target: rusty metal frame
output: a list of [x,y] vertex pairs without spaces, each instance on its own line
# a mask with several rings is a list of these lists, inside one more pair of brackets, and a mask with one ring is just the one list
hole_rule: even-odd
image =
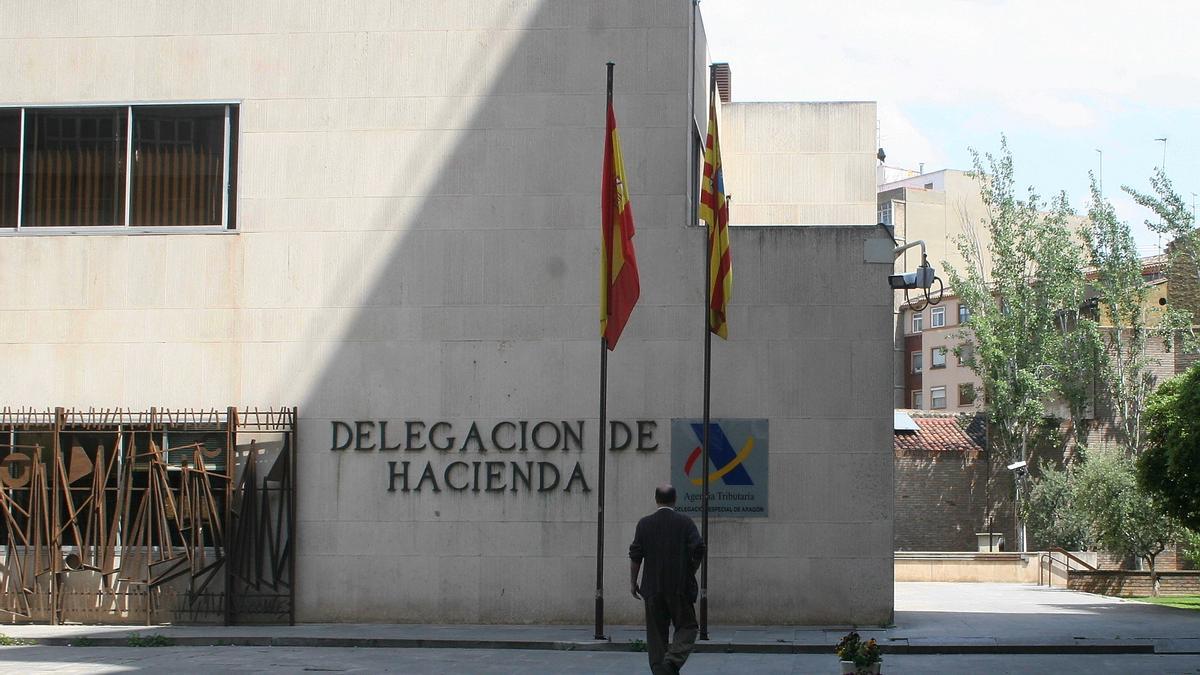
[[[236,410],[227,410],[29,409],[0,409],[0,611],[0,620],[19,622],[221,622],[295,622],[296,446],[297,408]],[[223,448],[209,448],[199,441],[169,446],[172,434],[224,435]],[[49,446],[14,442],[22,434],[51,435]],[[255,442],[261,437],[276,439],[262,446]]]

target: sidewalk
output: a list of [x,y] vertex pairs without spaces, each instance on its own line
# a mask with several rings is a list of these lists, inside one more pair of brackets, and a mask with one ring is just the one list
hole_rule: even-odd
[[[896,624],[888,628],[859,628],[862,636],[876,639],[886,654],[1115,654],[1119,653],[1200,654],[1200,613],[1070,591],[1015,584],[896,583]],[[516,649],[581,651],[638,651],[645,632],[641,626],[606,626],[609,641],[596,641],[591,626],[368,624],[303,624],[295,626],[178,626],[10,625],[0,629],[8,637],[49,645],[129,646],[130,636],[161,636],[175,645]],[[710,640],[698,643],[698,652],[780,654],[828,653],[849,627],[715,626],[710,627]]]

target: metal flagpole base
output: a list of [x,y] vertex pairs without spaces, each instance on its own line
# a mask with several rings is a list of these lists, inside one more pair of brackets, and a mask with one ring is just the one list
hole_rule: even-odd
[[595,615],[597,618],[594,634],[594,639],[600,641],[608,641],[609,637],[603,634],[603,627],[602,623],[603,611],[603,597],[598,594],[595,600]]

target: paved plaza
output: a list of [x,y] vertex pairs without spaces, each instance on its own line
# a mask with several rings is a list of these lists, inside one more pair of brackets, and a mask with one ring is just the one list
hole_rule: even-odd
[[[643,631],[637,626],[609,627],[609,642],[593,641],[591,626],[459,626],[360,624],[309,624],[294,626],[7,626],[3,633],[31,644],[0,648],[0,670],[7,672],[117,672],[140,671],[204,672],[330,672],[607,673],[644,671],[646,655],[636,650]],[[886,673],[960,672],[1159,673],[1200,673],[1200,613],[1058,589],[1010,584],[897,583],[895,626],[859,627],[860,633],[877,639],[885,650]],[[847,627],[715,627],[686,668],[688,673],[762,672],[769,673],[836,672],[832,646]],[[130,646],[131,635],[147,641],[168,641],[170,646]],[[714,602],[713,615],[719,617],[719,602]]]
[[[233,647],[108,648],[44,647],[0,647],[0,672],[43,673],[112,673],[135,672],[205,673],[286,673],[309,672],[357,673],[396,672],[410,673],[551,674],[633,673],[648,672],[645,654],[626,652],[568,652],[548,650],[291,648]],[[1200,673],[1200,657],[1193,655],[1069,655],[954,654],[948,655],[885,655],[883,673],[1054,673],[1063,674]],[[737,672],[767,674],[840,672],[833,654],[703,654],[694,655],[683,670],[686,675],[721,675]]]

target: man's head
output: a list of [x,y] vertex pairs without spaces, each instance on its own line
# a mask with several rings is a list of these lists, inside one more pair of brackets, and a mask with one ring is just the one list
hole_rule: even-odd
[[655,500],[657,505],[662,506],[674,506],[676,502],[676,491],[674,487],[668,483],[664,483],[657,487],[655,493]]

